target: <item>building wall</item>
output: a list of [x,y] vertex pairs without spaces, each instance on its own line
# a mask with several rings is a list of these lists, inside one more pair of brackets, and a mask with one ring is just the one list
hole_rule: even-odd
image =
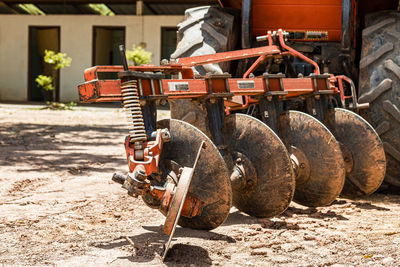
[[126,45],[129,49],[133,44],[137,45],[144,41],[147,45],[147,49],[153,53],[152,64],[159,64],[161,49],[161,27],[174,27],[182,20],[184,16],[110,16],[80,15],[52,15],[42,16],[20,15],[0,15],[0,100],[27,101],[28,91],[28,52],[29,26],[60,26],[60,45],[61,51],[67,53],[72,59],[72,66],[60,71],[60,101],[78,101],[77,85],[83,82],[83,70],[92,65],[92,50],[93,26],[125,26],[125,35]]

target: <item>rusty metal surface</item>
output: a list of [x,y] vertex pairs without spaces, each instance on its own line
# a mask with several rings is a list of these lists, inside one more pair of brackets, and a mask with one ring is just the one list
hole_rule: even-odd
[[384,179],[386,167],[386,160],[383,145],[378,135],[369,123],[358,115],[350,111],[343,109],[337,108],[327,113],[325,124],[344,148],[345,153],[344,157],[349,166],[347,168],[345,185],[341,194],[347,197],[354,197],[363,196],[371,194],[377,190]]
[[167,254],[173,237],[175,232],[176,226],[178,222],[187,193],[189,189],[190,183],[192,180],[193,173],[193,169],[185,167],[182,174],[177,187],[176,188],[175,194],[172,200],[171,206],[168,212],[167,217],[165,220],[164,228],[163,230],[165,234],[169,235],[168,241],[165,245],[164,252],[162,258],[163,262]]
[[169,235],[169,239],[165,246],[165,249],[162,258],[163,262],[164,261],[171,243],[172,239],[174,235],[177,224],[184,206],[187,203],[186,198],[193,176],[195,170],[202,151],[204,147],[204,141],[202,141],[199,147],[196,157],[195,161],[192,168],[186,167],[183,168],[173,199],[166,218],[163,230],[165,234]]
[[293,197],[295,184],[294,176],[289,155],[284,145],[276,134],[266,125],[260,121],[250,116],[242,114],[232,114],[225,118],[223,131],[224,141],[230,154],[241,153],[250,161],[257,173],[257,179],[255,184],[251,185],[251,190],[234,190],[233,195],[233,204],[240,210],[250,215],[258,217],[271,217],[279,214],[286,210]]
[[[168,235],[171,235],[176,225],[176,220],[178,220],[180,215],[181,207],[184,201],[187,194],[187,191],[190,185],[192,176],[186,171],[185,175],[182,174],[174,193],[170,206],[167,213],[166,218],[163,229],[163,232]],[[184,170],[186,169],[188,168],[184,168]]]
[[204,141],[202,141],[199,147],[196,157],[195,161],[192,168],[188,167],[182,167],[180,177],[177,185],[168,211],[163,229],[163,232],[168,235],[173,235],[174,230],[181,213],[184,206],[186,197],[192,180],[193,176],[195,170],[202,151],[204,146]]
[[189,189],[189,194],[201,201],[203,207],[201,215],[190,218],[181,217],[178,224],[184,227],[199,229],[212,229],[217,227],[224,222],[229,213],[232,202],[232,193],[228,170],[223,159],[218,150],[207,136],[198,129],[188,123],[178,120],[172,119],[170,120],[163,120],[158,122],[157,128],[168,128],[171,134],[171,138],[170,142],[164,144],[160,160],[160,169],[167,169],[168,162],[172,160],[181,166],[192,166],[195,161],[198,149],[202,141],[205,141],[205,148],[203,150],[193,177],[191,185]]
[[325,126],[317,120],[309,115],[298,111],[289,111],[281,114],[278,128],[278,132],[280,137],[287,147],[293,146],[302,151],[307,158],[310,166],[310,175],[307,180],[303,178],[301,184],[296,184],[296,189],[294,199],[297,203],[307,206],[313,207],[329,205],[338,197],[343,187],[345,176],[345,169],[342,154],[338,143],[335,138]]

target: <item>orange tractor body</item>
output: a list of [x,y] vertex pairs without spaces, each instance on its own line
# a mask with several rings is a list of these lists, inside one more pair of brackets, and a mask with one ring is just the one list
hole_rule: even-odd
[[266,29],[276,30],[281,28],[287,31],[292,32],[304,33],[307,41],[315,41],[315,39],[326,41],[340,41],[341,35],[342,0],[328,0],[316,1],[308,0],[304,1],[288,0],[253,0],[252,9],[252,32],[253,36],[259,36],[265,34]]

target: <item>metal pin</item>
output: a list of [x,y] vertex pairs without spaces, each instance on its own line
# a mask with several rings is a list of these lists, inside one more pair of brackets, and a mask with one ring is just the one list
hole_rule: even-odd
[[143,96],[143,92],[142,81],[141,79],[138,79],[139,87],[140,96]]
[[159,86],[160,94],[164,94],[163,87],[162,88],[162,83],[161,79],[158,80]]
[[152,79],[150,79],[150,83],[152,95],[156,95],[154,84],[154,80]]

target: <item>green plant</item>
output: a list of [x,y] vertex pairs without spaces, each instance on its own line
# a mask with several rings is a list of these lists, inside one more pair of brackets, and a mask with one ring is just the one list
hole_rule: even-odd
[[146,50],[140,46],[136,47],[134,44],[132,50],[127,50],[126,53],[127,59],[135,66],[151,63],[151,59],[152,53]]
[[77,105],[76,103],[72,101],[66,104],[62,103],[55,102],[51,102],[47,101],[46,103],[46,107],[42,108],[45,109],[62,110],[73,110],[73,108]]
[[61,68],[69,67],[71,64],[72,59],[69,57],[68,57],[66,53],[60,53],[62,52],[55,53],[54,51],[45,49],[45,52],[44,61],[49,64],[53,64],[54,66],[54,70],[63,69]]
[[66,109],[71,110],[77,105],[75,102],[72,101],[66,104]]
[[54,90],[53,82],[53,78],[50,76],[43,75],[39,75],[35,80],[37,84],[45,90],[48,91]]
[[52,101],[55,102],[56,96],[55,92],[57,73],[58,70],[63,68],[68,67],[71,65],[72,59],[68,57],[66,53],[57,52],[59,53],[57,53],[51,50],[46,49],[45,52],[44,59],[45,63],[53,65],[52,72],[51,76],[41,75],[38,76],[35,80],[39,87],[41,87],[45,90],[48,91],[52,91]]

